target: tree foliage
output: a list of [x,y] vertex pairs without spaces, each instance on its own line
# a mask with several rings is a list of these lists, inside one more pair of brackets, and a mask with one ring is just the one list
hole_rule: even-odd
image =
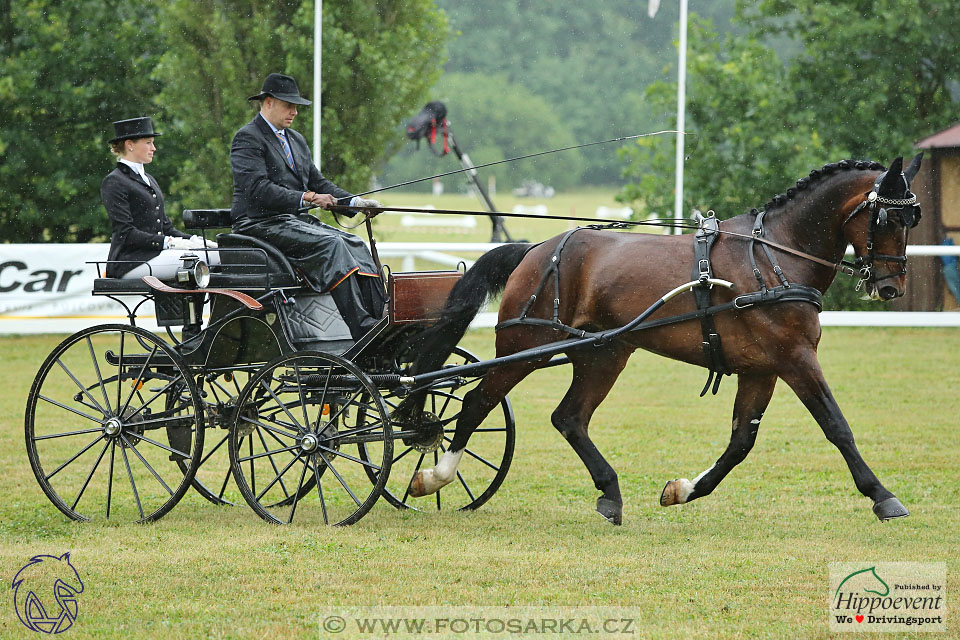
[[[232,134],[252,117],[255,110],[245,98],[258,92],[264,77],[272,71],[294,74],[304,95],[315,96],[312,80],[314,6],[312,0],[148,0],[132,3],[119,0],[0,0],[0,97],[7,105],[0,113],[0,241],[85,241],[109,237],[109,226],[99,198],[99,184],[115,163],[105,142],[112,137],[111,121],[150,114],[163,136],[157,139],[158,152],[149,170],[165,189],[171,214],[180,207],[229,207],[232,180],[228,157]],[[328,0],[324,3],[322,171],[347,189],[361,190],[368,185],[372,170],[400,145],[396,123],[425,100],[427,88],[440,76],[447,22],[432,0]],[[309,108],[299,114],[294,126],[311,137],[313,111]]]
[[56,241],[86,241],[104,234],[106,217],[100,205],[99,185],[114,163],[106,142],[113,136],[111,121],[150,113],[158,86],[150,77],[160,45],[154,13],[149,6],[117,0],[32,0],[21,2],[6,0],[0,4],[0,100],[4,105],[0,117],[0,240],[19,242]]
[[[918,2],[843,0],[836,2],[762,0],[758,2],[738,2],[738,36],[720,39],[707,21],[690,21],[686,129],[695,135],[685,168],[683,214],[694,208],[714,208],[721,218],[736,215],[762,204],[814,168],[846,158],[872,159],[887,164],[894,156],[910,154],[913,141],[956,122],[960,97],[960,47],[954,35],[960,27],[960,1]],[[620,197],[638,209],[664,214],[673,208],[674,158],[672,140],[644,140],[623,152],[629,184]],[[646,91],[649,101],[664,105],[674,99],[676,84],[659,82]],[[833,287],[829,303],[833,306],[857,307],[850,287]],[[770,43],[796,54],[782,60]]]

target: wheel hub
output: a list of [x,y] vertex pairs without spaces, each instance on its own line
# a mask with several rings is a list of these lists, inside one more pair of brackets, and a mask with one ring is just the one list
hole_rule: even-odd
[[104,432],[109,438],[116,438],[122,431],[122,422],[118,418],[114,417],[109,419],[103,426]]
[[307,433],[302,439],[300,443],[301,450],[307,453],[312,453],[318,448],[319,444],[317,436],[312,433]]
[[413,448],[422,453],[428,453],[438,450],[443,440],[443,429],[442,424],[438,416],[432,412],[423,411],[419,431],[421,431],[421,435],[410,443]]

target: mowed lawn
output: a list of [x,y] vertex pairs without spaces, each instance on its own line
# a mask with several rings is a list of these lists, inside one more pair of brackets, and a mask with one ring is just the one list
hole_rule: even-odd
[[[569,369],[563,366],[532,375],[511,394],[519,425],[515,460],[505,484],[487,505],[475,513],[400,513],[381,500],[361,522],[349,528],[276,527],[265,524],[245,506],[216,508],[192,492],[160,522],[145,526],[125,523],[85,524],[70,522],[46,500],[31,472],[23,442],[23,405],[34,373],[60,336],[2,338],[0,377],[0,573],[7,584],[32,555],[69,553],[85,585],[78,620],[65,638],[318,637],[317,610],[362,605],[481,605],[618,606],[641,612],[636,638],[828,637],[828,564],[837,561],[946,561],[949,636],[958,630],[960,490],[960,393],[960,334],[954,329],[827,328],[820,349],[824,369],[869,465],[912,512],[909,518],[880,524],[855,488],[843,460],[789,389],[781,384],[762,422],[755,450],[711,496],[680,507],[660,508],[657,495],[667,479],[695,476],[711,465],[726,445],[736,380],[726,379],[717,397],[698,398],[705,371],[638,352],[593,420],[592,437],[619,473],[625,501],[624,526],[612,527],[593,511],[597,494],[583,465],[548,421],[569,380]],[[0,638],[30,637],[15,616],[11,590],[0,605]],[[492,356],[492,331],[469,333],[464,346]]]

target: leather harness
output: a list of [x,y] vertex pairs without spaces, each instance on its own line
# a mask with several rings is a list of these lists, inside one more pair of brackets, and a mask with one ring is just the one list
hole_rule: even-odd
[[[706,281],[714,276],[709,254],[720,233],[717,219],[713,215],[697,217],[700,227],[694,236],[694,252],[695,256],[692,278],[702,283],[692,289],[696,305],[695,311],[644,322],[635,327],[634,331],[699,319],[701,324],[702,344],[709,372],[701,397],[709,390],[716,395],[722,376],[731,374],[723,356],[721,338],[715,327],[713,316],[726,311],[744,309],[759,305],[787,302],[807,302],[817,307],[818,312],[822,310],[822,293],[815,288],[788,282],[772,253],[761,237],[763,233],[762,221],[764,212],[758,212],[748,250],[752,269],[759,286],[757,291],[737,296],[730,302],[713,305],[711,301],[712,286]],[[626,228],[626,225],[615,223],[610,225],[592,225],[573,229],[564,234],[555,249],[537,287],[518,317],[497,323],[495,331],[519,325],[548,327],[580,338],[593,337],[595,333],[566,325],[559,320],[560,296],[559,268],[564,247],[573,234],[584,229]],[[551,319],[526,317],[551,278],[554,283],[553,313]],[[780,282],[779,286],[767,287],[757,266],[754,254],[755,244],[760,244]]]

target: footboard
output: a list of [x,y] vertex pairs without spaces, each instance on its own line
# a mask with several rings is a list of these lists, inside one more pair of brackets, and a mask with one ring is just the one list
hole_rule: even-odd
[[392,324],[422,323],[438,320],[447,297],[453,287],[463,274],[458,271],[394,273],[390,275],[389,290],[389,310],[390,320]]

